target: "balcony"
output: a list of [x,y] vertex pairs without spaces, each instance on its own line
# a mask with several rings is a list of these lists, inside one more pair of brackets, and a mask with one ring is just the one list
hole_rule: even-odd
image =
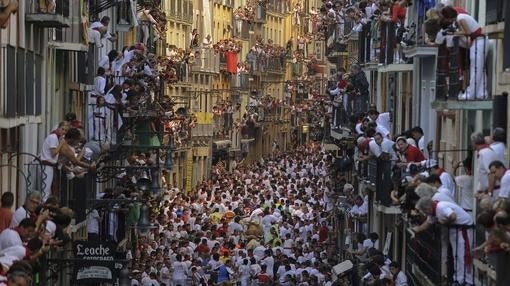
[[388,160],[378,159],[370,159],[366,164],[366,179],[375,189],[374,206],[380,211],[384,213],[391,214],[400,214],[400,209],[394,206],[391,199],[390,194],[394,188],[392,178],[392,161]]
[[200,56],[191,67],[192,72],[215,73],[219,73],[220,67],[220,59],[219,54],[215,53],[213,49],[204,49],[206,48],[198,50],[200,52]]
[[[461,49],[457,40],[451,48],[446,47],[446,44],[440,45],[438,49],[436,69],[436,100],[432,104],[432,108],[437,109],[460,110],[487,110],[492,109],[492,99],[489,93],[489,80],[487,76],[487,69],[484,62],[476,62],[468,63],[457,60],[462,57],[458,53],[469,53],[469,50]],[[476,73],[480,73],[480,78],[473,77],[469,76],[472,69]]]
[[[458,252],[463,252],[467,249],[473,250],[475,246],[473,235],[475,227],[471,226],[449,225],[449,226],[438,224],[431,225],[427,230],[415,234],[409,227],[406,236],[406,272],[408,279],[412,281],[412,285],[451,285],[455,279],[456,271],[462,271],[465,273],[477,273],[473,277],[475,283],[470,285],[492,285],[490,284],[477,283],[481,277],[481,272],[476,269],[476,259],[469,263],[468,259],[473,257],[469,254],[463,255]],[[469,248],[458,246],[464,242],[464,237],[469,237]],[[449,250],[449,245],[451,248],[451,253]]]
[[29,12],[26,13],[25,18],[26,22],[40,27],[47,28],[66,28],[70,26],[71,22],[69,18],[71,9],[73,9],[72,2],[64,0],[56,0],[56,7],[44,7],[41,5],[42,1],[31,0],[29,8]]
[[231,89],[249,90],[250,77],[250,75],[246,73],[238,73],[231,76],[231,86],[230,84]]
[[[405,53],[403,46],[413,46],[414,42],[412,39],[412,31],[416,28],[413,26],[407,27],[401,41],[397,43],[398,40],[396,36],[397,28],[395,23],[391,22],[380,22],[378,33],[379,37],[375,40],[373,38],[373,33],[367,25],[360,27],[357,36],[358,46],[357,50],[358,52],[357,56],[358,62],[368,68],[374,67],[383,72],[388,72],[411,71],[413,67],[410,63],[412,62],[412,58]],[[349,38],[351,40],[352,34]]]

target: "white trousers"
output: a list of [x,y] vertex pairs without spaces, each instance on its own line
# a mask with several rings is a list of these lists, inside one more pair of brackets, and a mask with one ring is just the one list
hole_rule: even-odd
[[466,99],[483,99],[487,98],[487,77],[485,71],[485,60],[487,51],[487,47],[485,45],[486,42],[484,37],[478,37],[473,41],[471,46],[469,50],[470,58],[470,76],[469,85],[466,90]]
[[473,284],[473,265],[465,265],[465,246],[468,242],[471,251],[473,248],[473,229],[471,228],[466,229],[468,240],[469,241],[465,241],[463,234],[461,229],[457,228],[451,228],[449,231],[449,239],[452,249],[454,265],[454,280],[460,284],[465,283]]

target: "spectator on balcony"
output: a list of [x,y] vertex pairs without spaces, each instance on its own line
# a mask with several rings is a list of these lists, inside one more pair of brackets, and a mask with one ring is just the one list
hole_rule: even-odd
[[412,128],[411,131],[412,138],[416,141],[418,149],[425,155],[426,153],[426,149],[424,133],[422,128],[418,126],[416,126]]
[[477,152],[478,166],[476,171],[478,176],[478,185],[474,187],[476,192],[485,192],[487,191],[492,192],[492,185],[489,189],[489,165],[494,161],[499,159],[495,151],[488,145],[487,145],[484,137],[482,133],[473,133],[471,136],[471,142],[474,148]]
[[213,44],[212,38],[210,34],[208,34],[204,39],[202,43],[202,48],[209,49],[211,49]]
[[456,200],[456,188],[454,180],[452,176],[447,172],[446,172],[444,168],[440,168],[437,161],[435,160],[429,160],[430,172],[431,176],[434,175],[438,176],[441,181],[441,184],[443,188],[445,188],[452,199]]
[[394,261],[389,264],[391,275],[392,273],[393,286],[407,286],[407,277],[405,274],[402,270],[399,262]]
[[396,142],[398,151],[399,163],[396,164],[400,167],[408,167],[410,163],[415,163],[421,164],[421,162],[425,161],[425,158],[418,148],[408,143],[406,138],[401,136],[397,138]]
[[34,220],[30,218],[25,218],[21,220],[17,226],[12,228],[8,228],[4,230],[0,233],[0,251],[2,251],[12,247],[24,246],[24,243],[28,242],[30,239],[34,237],[36,229],[36,224]]
[[[499,158],[507,158],[506,136],[506,133],[504,129],[500,127],[496,127],[493,131],[492,136],[486,137],[486,143],[490,145],[488,146],[497,154],[495,155]],[[507,161],[503,162],[507,167],[509,165],[505,162]]]
[[388,138],[389,137],[391,128],[390,123],[391,119],[390,118],[390,113],[388,112],[380,113],[375,109],[370,109],[368,112],[368,117],[370,120],[370,122],[373,122],[377,124],[376,129],[377,132],[381,133],[384,137]]
[[52,187],[54,172],[57,165],[58,158],[62,148],[65,143],[64,136],[69,128],[69,124],[64,121],[59,124],[57,129],[46,137],[43,143],[41,151],[41,161],[43,166],[42,170],[43,174],[43,202],[51,195],[52,191]]
[[367,111],[369,96],[369,84],[364,71],[363,71],[359,65],[355,64],[351,66],[351,76],[349,80],[351,82],[354,89],[353,95],[354,101],[353,113],[357,114],[362,113]]
[[82,168],[86,169],[90,171],[95,171],[95,167],[96,167],[94,162],[88,163],[81,161],[81,157],[77,156],[75,148],[82,140],[82,135],[80,131],[76,128],[72,128],[67,131],[65,135],[64,142],[62,145],[60,153],[63,156],[59,156],[58,160],[60,164],[64,165],[71,164],[74,166],[78,166]]
[[108,27],[110,20],[111,19],[107,16],[103,16],[100,21],[96,21],[91,23],[89,27],[89,43],[94,44],[99,48],[103,47],[102,39],[105,38],[111,41],[117,40],[116,39],[116,37],[108,32]]
[[10,227],[17,227],[22,220],[26,218],[30,218],[34,220],[37,218],[36,209],[41,205],[42,201],[41,194],[37,192],[31,192],[26,196],[24,205],[18,208],[13,215],[10,225]]
[[6,5],[2,7],[0,7],[0,29],[4,29],[7,28],[11,14],[15,14],[17,12],[19,4],[18,1],[8,1]]
[[[440,178],[435,174],[434,174],[424,179],[424,182],[436,188],[435,192],[430,197],[437,201],[442,201],[455,202],[455,197],[451,191],[442,185],[442,182]],[[422,197],[424,196],[423,193],[420,193],[419,196]]]
[[367,231],[367,219],[366,217],[368,213],[368,202],[361,197],[362,196],[357,196],[355,199],[355,203],[352,207],[349,213],[353,218],[355,221],[355,230],[366,233]]
[[454,165],[454,175],[457,169],[462,166],[464,170],[464,174],[455,177],[455,182],[459,189],[459,204],[463,209],[469,213],[473,211],[474,189],[474,181],[472,173],[472,157],[468,156],[465,160]]
[[510,169],[507,170],[505,166],[502,162],[497,160],[492,162],[489,166],[490,176],[492,176],[495,181],[500,181],[500,185],[499,189],[494,190],[492,195],[497,198],[509,199],[510,191]]
[[449,25],[456,23],[458,30],[453,34],[460,37],[466,37],[469,49],[470,69],[470,77],[469,84],[465,92],[459,94],[459,100],[463,100],[484,99],[488,97],[486,86],[487,88],[485,65],[485,59],[487,52],[485,36],[482,33],[482,29],[479,23],[470,15],[462,13],[458,13],[452,6],[446,6],[441,11],[443,18],[442,20],[444,24]]
[[104,143],[107,143],[111,141],[111,129],[113,121],[113,115],[108,107],[107,108],[106,102],[103,96],[98,96],[96,99],[96,103],[91,109],[88,115],[88,141],[96,141]]
[[0,233],[5,229],[10,227],[13,216],[13,213],[12,208],[14,204],[14,196],[12,192],[6,192],[2,194],[0,202],[1,202],[0,211]]
[[397,159],[396,154],[394,150],[394,145],[395,143],[379,132],[377,132],[369,144],[369,150],[372,155],[379,159],[385,160],[389,160],[393,161]]
[[101,222],[102,218],[97,208],[93,208],[87,215],[87,232],[88,236],[87,237],[88,241],[95,242],[99,242],[100,240],[100,236]]
[[471,216],[458,205],[454,203],[444,201],[436,202],[429,198],[421,198],[416,204],[416,209],[425,215],[437,218],[438,222],[443,225],[449,226],[449,240],[453,250],[454,266],[454,273],[453,278],[455,283],[473,285],[472,261],[471,252],[473,240],[473,231],[472,233],[473,220]]
[[55,14],[56,10],[56,0],[40,0],[38,1],[39,5],[39,12],[42,13]]
[[106,75],[105,77],[106,72],[105,68],[101,67],[100,66],[97,70],[96,76],[94,79],[94,87],[92,91],[90,93],[88,104],[91,105],[96,104],[97,98],[97,97],[102,96],[104,97],[105,93],[106,85]]

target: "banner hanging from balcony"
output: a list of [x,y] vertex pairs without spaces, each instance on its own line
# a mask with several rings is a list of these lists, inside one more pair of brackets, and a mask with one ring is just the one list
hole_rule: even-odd
[[119,278],[120,272],[124,267],[127,262],[125,259],[126,255],[124,252],[118,252],[115,243],[106,242],[76,241],[73,245],[73,253],[76,260],[74,267],[74,274],[77,284],[87,283],[88,284],[93,283],[114,282]]
[[226,62],[227,72],[230,73],[237,73],[237,65],[238,61],[237,56],[237,52],[229,51],[228,50],[225,54],[226,58]]

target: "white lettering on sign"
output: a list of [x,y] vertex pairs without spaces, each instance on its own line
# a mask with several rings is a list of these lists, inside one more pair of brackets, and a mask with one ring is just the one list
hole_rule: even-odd
[[98,247],[86,247],[81,244],[77,244],[77,255],[84,256],[110,256],[110,248],[108,247],[103,247],[103,244]]

